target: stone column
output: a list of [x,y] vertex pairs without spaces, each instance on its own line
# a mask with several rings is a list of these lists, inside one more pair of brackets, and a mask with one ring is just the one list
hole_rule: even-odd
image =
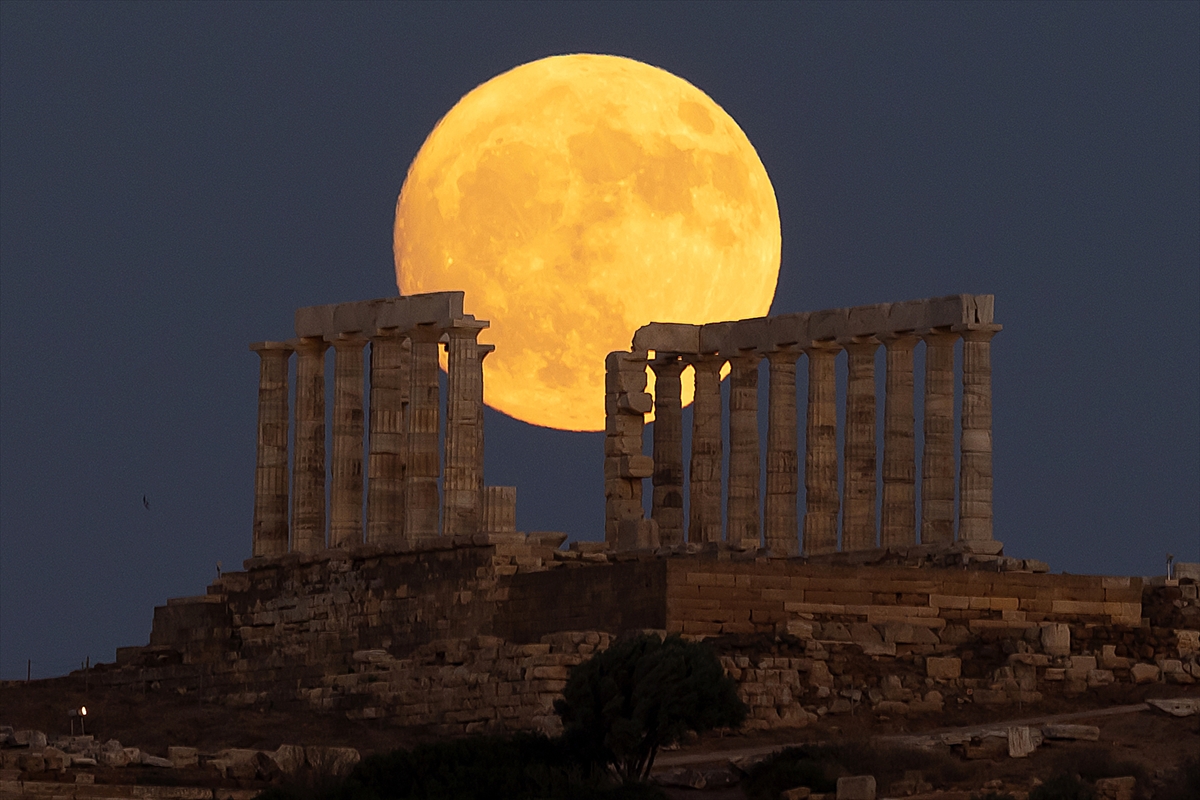
[[343,333],[331,342],[335,350],[333,428],[333,450],[331,466],[331,478],[330,547],[343,548],[362,543],[364,404],[363,348],[367,340],[361,336]]
[[799,354],[794,351],[779,350],[768,353],[769,371],[767,468],[764,529],[766,547],[776,555],[797,555],[800,549],[797,511],[798,465],[796,389],[796,360]]
[[296,342],[297,362],[293,489],[292,494],[292,551],[309,554],[324,550],[326,542],[326,520],[325,399],[324,356],[327,345],[322,339],[306,337]]
[[806,349],[809,370],[806,421],[806,458],[805,471],[806,505],[803,534],[803,551],[808,556],[837,552],[837,531],[839,504],[836,440],[836,386],[835,363],[840,346],[830,342],[815,343]]
[[409,332],[412,350],[412,361],[408,416],[408,447],[405,477],[405,541],[411,543],[421,538],[437,536],[439,532],[439,499],[437,482],[440,472],[439,439],[439,383],[438,344],[442,331],[431,326],[421,326]]
[[757,412],[758,354],[749,354],[731,358],[729,436],[730,447],[729,480],[727,503],[727,541],[732,545],[753,549],[761,546],[759,517],[760,452],[759,445]]
[[483,521],[485,502],[484,447],[485,440],[484,433],[484,362],[487,356],[495,351],[495,345],[489,344],[477,344],[477,351],[479,359],[479,369],[477,375],[477,384],[475,388],[478,402],[478,419],[476,427],[476,448],[477,504],[479,519]]
[[655,418],[653,432],[652,518],[657,522],[661,546],[672,546],[684,543],[682,426],[681,381],[680,376],[684,366],[678,356],[664,355],[655,358],[649,363],[655,374]]
[[915,445],[913,356],[917,337],[911,334],[895,334],[885,337],[886,366],[883,483],[882,512],[880,543],[881,547],[906,547],[916,544],[915,485]]
[[924,417],[924,446],[922,462],[922,515],[921,544],[948,544],[954,541],[954,386],[954,345],[958,334],[942,331],[932,331],[923,337],[926,345]]
[[252,536],[252,556],[257,557],[279,556],[288,552],[288,441],[289,415],[288,388],[288,363],[293,349],[288,343],[262,342],[249,345],[260,357],[257,448]]
[[842,551],[872,549],[877,546],[876,527],[876,415],[874,362],[878,341],[871,337],[863,337],[845,344],[848,357],[848,373],[844,447],[843,524]]
[[394,329],[379,332],[371,341],[370,385],[370,420],[367,513],[367,542],[393,547],[403,542],[405,456],[407,444],[406,410],[410,385],[411,344]]
[[442,534],[446,536],[471,535],[479,531],[480,483],[476,448],[479,442],[477,427],[480,420],[481,361],[479,356],[477,337],[486,324],[458,321],[447,332],[448,370],[445,448],[445,470],[443,478],[443,503]]
[[959,539],[985,550],[999,549],[993,546],[992,506],[993,486],[992,459],[992,417],[990,341],[1000,326],[963,331],[963,390],[959,498]]
[[693,425],[690,462],[688,540],[695,543],[718,542],[722,540],[722,525],[721,514],[723,446],[721,434],[722,408],[720,373],[724,360],[715,356],[700,356],[692,360],[695,372],[695,396],[693,404]]
[[657,523],[644,518],[642,480],[653,475],[653,459],[642,454],[645,415],[651,411],[653,406],[650,394],[646,390],[647,352],[643,351],[626,352],[616,351],[606,356],[606,434],[604,448],[605,508],[605,541],[610,550],[658,547]]

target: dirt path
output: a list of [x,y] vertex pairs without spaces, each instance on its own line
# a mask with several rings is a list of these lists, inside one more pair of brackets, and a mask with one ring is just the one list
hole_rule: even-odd
[[[964,737],[981,736],[990,731],[1002,731],[1010,727],[1035,726],[1101,718],[1150,711],[1150,706],[1145,703],[1139,703],[1108,708],[1006,720],[980,725],[940,728],[917,734],[895,734],[872,737],[878,741],[917,746],[933,744],[937,738],[947,734],[953,734]],[[655,771],[705,764],[714,764],[726,761],[765,756],[787,747],[811,743],[811,739],[790,742],[779,742],[763,746],[747,747],[713,748],[701,753],[682,753],[678,755],[660,756],[655,762]]]

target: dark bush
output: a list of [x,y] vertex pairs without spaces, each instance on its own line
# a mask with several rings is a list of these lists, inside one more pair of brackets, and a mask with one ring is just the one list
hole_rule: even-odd
[[577,761],[561,741],[536,734],[521,733],[508,737],[480,737],[422,745],[415,748],[369,757],[359,764],[345,782],[338,797],[348,800],[459,800],[473,800],[477,798],[547,798],[585,796],[588,791],[605,789],[607,776]]
[[1194,800],[1200,796],[1200,758],[1192,758],[1183,764],[1181,768],[1168,783],[1159,789],[1154,796],[1156,800]]
[[742,783],[742,788],[748,800],[777,800],[782,792],[789,789],[804,786],[818,792],[836,791],[836,776],[829,772],[830,764],[817,753],[822,748],[801,746],[786,748],[751,767],[746,778]]
[[1030,791],[1028,800],[1094,800],[1095,794],[1093,788],[1076,775],[1061,773]]
[[748,711],[737,696],[735,683],[726,675],[710,647],[671,636],[664,640],[650,633],[617,641],[610,648],[573,668],[562,699],[555,702],[555,709],[564,722],[564,740],[588,763],[613,766],[627,783],[646,779],[659,749],[678,741],[689,731],[701,732],[724,726],[736,727],[743,722]]

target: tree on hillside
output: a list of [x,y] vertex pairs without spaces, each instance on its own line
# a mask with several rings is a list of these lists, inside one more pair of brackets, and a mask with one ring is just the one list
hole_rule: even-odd
[[610,648],[573,668],[561,700],[555,702],[555,710],[564,723],[564,738],[586,758],[596,763],[613,765],[626,783],[646,779],[659,749],[680,740],[688,731],[703,732],[719,727],[737,727],[745,720],[747,708],[737,696],[734,681],[726,675],[712,650],[704,644],[688,642],[675,635],[663,639],[651,633],[616,641]]

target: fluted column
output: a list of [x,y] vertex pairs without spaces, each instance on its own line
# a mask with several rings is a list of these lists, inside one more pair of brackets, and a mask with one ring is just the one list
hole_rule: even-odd
[[729,483],[727,501],[727,541],[732,545],[757,549],[760,545],[759,503],[760,463],[757,412],[758,355],[745,355],[731,358],[729,437],[730,446]]
[[898,334],[885,337],[886,356],[883,487],[880,545],[884,547],[910,546],[916,544],[915,479],[914,362],[913,357],[917,336],[910,334]]
[[657,522],[661,545],[670,546],[684,543],[682,427],[681,383],[680,376],[684,366],[677,356],[657,356],[649,363],[655,374],[655,419],[653,426],[652,518]]
[[922,463],[922,519],[921,538],[922,544],[948,544],[954,541],[954,344],[958,334],[934,330],[923,337],[926,344],[924,414],[924,445]]
[[839,507],[836,438],[836,383],[835,364],[839,346],[832,343],[815,343],[806,350],[809,370],[806,421],[806,458],[805,471],[806,505],[803,534],[803,549],[806,556],[837,552],[837,528]]
[[443,478],[443,503],[442,534],[446,536],[469,535],[479,532],[480,505],[477,455],[476,450],[479,440],[477,433],[481,412],[480,405],[481,367],[477,339],[484,325],[463,321],[447,330],[448,369],[445,450],[445,470]]
[[325,400],[324,355],[327,345],[322,339],[305,337],[296,343],[297,363],[293,488],[292,495],[292,550],[301,553],[317,553],[326,547],[326,517]]
[[335,351],[333,427],[333,449],[331,465],[330,547],[340,548],[362,543],[364,404],[363,348],[367,340],[361,336],[342,333],[332,343]]
[[767,468],[764,529],[766,547],[777,555],[797,555],[800,549],[797,510],[798,464],[796,389],[796,362],[798,352],[779,350],[768,353],[769,364]]
[[963,331],[963,394],[961,427],[959,540],[971,543],[991,542],[993,535],[992,415],[990,341],[999,327]]
[[440,471],[439,440],[439,386],[438,343],[442,330],[423,326],[409,332],[412,345],[412,361],[409,410],[407,417],[408,431],[408,448],[405,478],[405,540],[411,543],[420,538],[437,536],[439,532],[439,499],[437,483]]
[[407,444],[406,410],[410,385],[411,344],[395,330],[379,331],[371,342],[370,383],[370,417],[367,514],[367,542],[391,546],[403,543],[405,455]]
[[487,356],[495,351],[495,345],[489,344],[477,344],[477,351],[479,359],[479,366],[475,388],[478,404],[478,419],[476,427],[476,488],[478,516],[483,527],[485,502],[484,443],[484,362]]
[[876,526],[876,414],[874,364],[878,341],[870,336],[846,344],[848,370],[844,449],[843,522],[842,551],[871,549],[877,547]]
[[288,363],[293,349],[288,343],[262,342],[250,346],[260,357],[260,367],[254,509],[252,533],[252,556],[257,557],[282,555],[288,551],[288,441],[289,415],[288,388]]
[[700,356],[692,361],[695,372],[695,395],[693,405],[693,425],[690,462],[688,541],[696,543],[717,542],[722,540],[721,495],[723,446],[721,433],[722,403],[719,374],[724,360],[715,356]]

